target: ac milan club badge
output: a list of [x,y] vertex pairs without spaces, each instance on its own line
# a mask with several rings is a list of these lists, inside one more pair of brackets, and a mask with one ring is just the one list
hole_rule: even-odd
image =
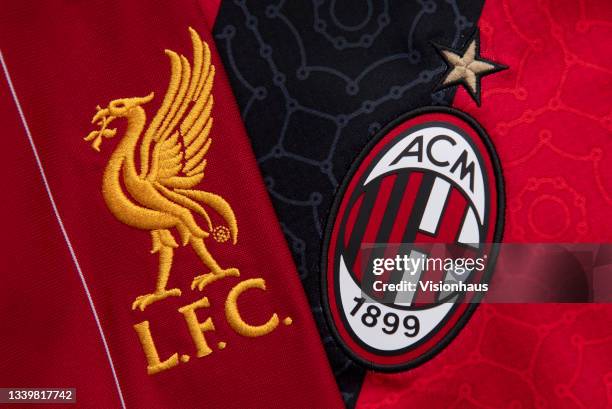
[[328,221],[322,259],[323,304],[332,332],[353,360],[371,369],[390,372],[412,368],[431,358],[451,341],[465,324],[483,296],[478,287],[486,288],[495,262],[495,244],[501,241],[504,216],[504,192],[500,164],[489,137],[476,121],[462,112],[448,108],[423,108],[404,115],[379,132],[354,163],[338,192]]

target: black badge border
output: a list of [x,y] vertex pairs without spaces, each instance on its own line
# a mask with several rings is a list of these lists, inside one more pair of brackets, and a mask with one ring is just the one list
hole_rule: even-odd
[[[497,205],[498,209],[493,238],[493,243],[500,243],[503,235],[505,220],[505,189],[502,169],[500,161],[492,141],[486,132],[478,122],[467,114],[454,108],[429,106],[410,111],[399,116],[390,122],[373,137],[354,160],[337,191],[330,211],[328,215],[324,233],[320,267],[321,271],[321,301],[324,313],[329,329],[336,341],[353,361],[367,369],[390,373],[403,371],[417,367],[431,359],[444,349],[459,334],[480,303],[471,303],[454,326],[444,338],[435,346],[419,357],[403,364],[385,365],[376,364],[359,356],[346,345],[337,330],[336,325],[331,313],[327,292],[327,255],[332,232],[340,205],[349,185],[360,165],[373,148],[394,128],[411,119],[424,114],[439,113],[453,115],[466,122],[473,127],[485,146],[491,160],[496,183]],[[490,268],[485,279],[489,279],[494,268]],[[493,249],[491,257],[496,257],[496,253]],[[491,260],[493,266],[495,260]]]

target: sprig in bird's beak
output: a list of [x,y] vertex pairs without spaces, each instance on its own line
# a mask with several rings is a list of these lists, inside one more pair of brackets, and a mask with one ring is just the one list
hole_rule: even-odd
[[92,141],[92,148],[99,152],[100,150],[100,146],[104,137],[111,138],[115,136],[116,132],[116,128],[107,128],[108,124],[113,121],[115,117],[111,115],[108,108],[103,109],[99,106],[96,106],[97,112],[92,119],[91,123],[96,124],[100,127],[99,129],[91,132],[83,139],[86,141]]

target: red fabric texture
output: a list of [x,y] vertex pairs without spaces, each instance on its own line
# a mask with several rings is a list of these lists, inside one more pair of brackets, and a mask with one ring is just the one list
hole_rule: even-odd
[[[478,107],[463,89],[458,90],[454,106],[472,115],[490,134],[500,156],[505,180],[507,203],[504,242],[611,242],[612,230],[609,220],[612,207],[612,169],[609,165],[612,155],[612,74],[612,4],[606,0],[572,0],[554,1],[488,0],[479,23],[481,34],[481,53],[484,57],[509,66],[508,70],[483,78],[482,107]],[[357,408],[535,408],[539,409],[610,408],[612,403],[612,305],[482,305],[456,339],[439,355],[417,369],[394,375],[368,373],[362,389]]]
[[219,11],[219,9],[221,4],[221,0],[199,0],[199,3],[203,12],[205,21],[207,26],[213,28]]
[[[14,2],[4,5],[0,27],[0,45],[59,210],[99,314],[127,407],[158,408],[244,408],[339,407],[343,406],[297,274],[263,184],[229,86],[199,4],[194,1],[160,3],[140,2]],[[189,246],[176,248],[168,288],[179,287],[184,294],[153,303],[143,312],[130,309],[135,297],[154,290],[158,264],[157,255],[151,253],[150,233],[121,224],[107,209],[101,193],[102,172],[125,129],[119,119],[116,139],[105,140],[98,154],[82,139],[96,127],[90,123],[97,104],[104,106],[113,99],[146,95],[155,91],[155,99],[144,107],[150,120],[157,110],[168,86],[170,67],[163,49],[171,49],[192,58],[190,26],[210,45],[215,71],[212,139],[205,176],[198,188],[221,195],[233,208],[238,224],[238,244],[206,242],[207,247],[222,267],[239,267],[242,276],[226,278],[208,285],[203,292],[189,289],[193,278],[208,271]],[[106,354],[88,302],[47,197],[26,136],[3,75],[1,101],[5,160],[0,164],[4,176],[1,209],[5,218],[2,245],[5,253],[0,290],[0,387],[76,387],[79,407],[120,407],[120,402]],[[270,334],[254,338],[242,336],[232,329],[225,318],[224,306],[229,290],[241,281],[253,278],[265,278],[266,290],[247,290],[237,301],[244,320],[256,326],[264,323],[276,312],[281,322]],[[133,326],[148,319],[153,338],[162,361],[176,352],[190,355],[190,361],[157,374],[148,376],[145,355]],[[211,307],[196,310],[200,322],[211,316],[215,330],[204,333],[213,353],[197,359],[195,346],[179,308],[198,300],[207,295]],[[291,316],[291,326],[282,322]]]

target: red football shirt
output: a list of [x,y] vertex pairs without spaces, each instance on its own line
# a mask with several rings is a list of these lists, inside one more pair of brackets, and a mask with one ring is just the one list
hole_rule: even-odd
[[[79,407],[277,407],[342,407],[341,401],[302,288],[266,192],[206,22],[214,21],[213,11],[192,0],[164,4],[144,2],[32,3],[14,2],[5,5],[0,25],[3,73],[1,102],[5,148],[2,212],[6,218],[2,243],[7,261],[3,265],[4,284],[0,288],[0,387],[76,387]],[[158,126],[178,133],[156,134],[148,150],[139,148],[148,127],[154,127],[157,110],[162,113]],[[157,166],[157,174],[146,180],[131,169],[145,166],[139,152],[148,152],[151,169]],[[227,275],[200,288],[192,285],[194,277],[224,271]],[[183,96],[186,110],[173,102]],[[148,294],[147,303],[132,304]],[[202,109],[188,119],[189,109]],[[82,140],[94,131],[89,141]]]

